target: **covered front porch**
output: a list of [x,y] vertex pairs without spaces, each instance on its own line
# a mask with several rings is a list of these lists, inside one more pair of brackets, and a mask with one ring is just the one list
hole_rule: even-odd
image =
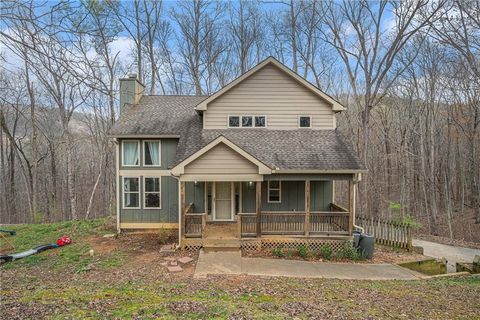
[[[354,203],[355,194],[354,175],[344,174],[340,175],[271,175],[262,177],[263,181],[210,181],[180,182],[181,212],[181,226],[182,242],[187,245],[206,246],[213,244],[228,243],[233,246],[240,246],[242,242],[262,238],[281,240],[290,239],[326,239],[347,240],[351,239],[353,227]],[[335,203],[335,179],[346,187],[342,199],[346,206]],[[279,189],[273,190],[272,185]]]

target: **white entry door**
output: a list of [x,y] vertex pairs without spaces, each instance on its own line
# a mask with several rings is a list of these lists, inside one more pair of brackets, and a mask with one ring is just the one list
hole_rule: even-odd
[[214,220],[219,221],[233,221],[233,201],[232,203],[233,183],[231,182],[215,182],[214,185]]

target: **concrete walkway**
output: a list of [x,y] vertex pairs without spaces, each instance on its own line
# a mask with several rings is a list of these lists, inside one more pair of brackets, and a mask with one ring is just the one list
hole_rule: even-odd
[[447,245],[423,240],[413,239],[413,245],[423,247],[424,251],[424,255],[435,258],[446,258],[448,262],[447,267],[448,272],[454,272],[456,267],[455,266],[455,262],[467,262],[472,263],[475,255],[480,255],[480,250],[462,247]]
[[329,278],[344,279],[367,280],[415,280],[421,278],[420,274],[392,264],[363,264],[329,263],[261,258],[248,258],[242,257],[240,252],[214,252],[204,253],[202,249],[197,262],[194,277],[197,278],[203,278],[210,274],[224,274],[237,275],[244,274],[260,276],[277,276],[307,278]]

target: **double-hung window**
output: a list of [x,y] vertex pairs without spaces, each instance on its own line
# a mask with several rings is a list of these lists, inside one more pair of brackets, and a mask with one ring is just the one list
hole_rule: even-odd
[[161,164],[161,144],[159,140],[145,140],[143,143],[144,149],[143,147],[144,151],[143,165],[146,166],[160,166]]
[[140,178],[138,177],[123,177],[123,209],[139,209],[140,207],[139,201],[140,197],[140,190],[139,186],[140,186],[139,182]]
[[281,181],[273,181],[269,180],[268,183],[268,203],[280,203],[281,201]]
[[144,209],[154,208],[158,209],[161,208],[161,178],[157,177],[144,177]]
[[140,162],[139,158],[140,144],[138,140],[126,140],[122,141],[122,165],[125,166],[139,166],[139,162]]

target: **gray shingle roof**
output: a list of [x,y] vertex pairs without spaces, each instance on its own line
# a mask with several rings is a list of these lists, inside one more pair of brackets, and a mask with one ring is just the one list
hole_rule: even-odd
[[205,96],[144,96],[138,105],[133,107],[119,119],[110,132],[111,136],[130,135],[176,135],[180,136],[177,148],[176,160],[177,164],[218,137],[222,135],[271,168],[278,168],[284,170],[304,169],[327,170],[361,170],[366,169],[351,147],[337,130],[286,130],[242,129],[202,130],[202,117],[193,109],[197,104],[206,98]]

